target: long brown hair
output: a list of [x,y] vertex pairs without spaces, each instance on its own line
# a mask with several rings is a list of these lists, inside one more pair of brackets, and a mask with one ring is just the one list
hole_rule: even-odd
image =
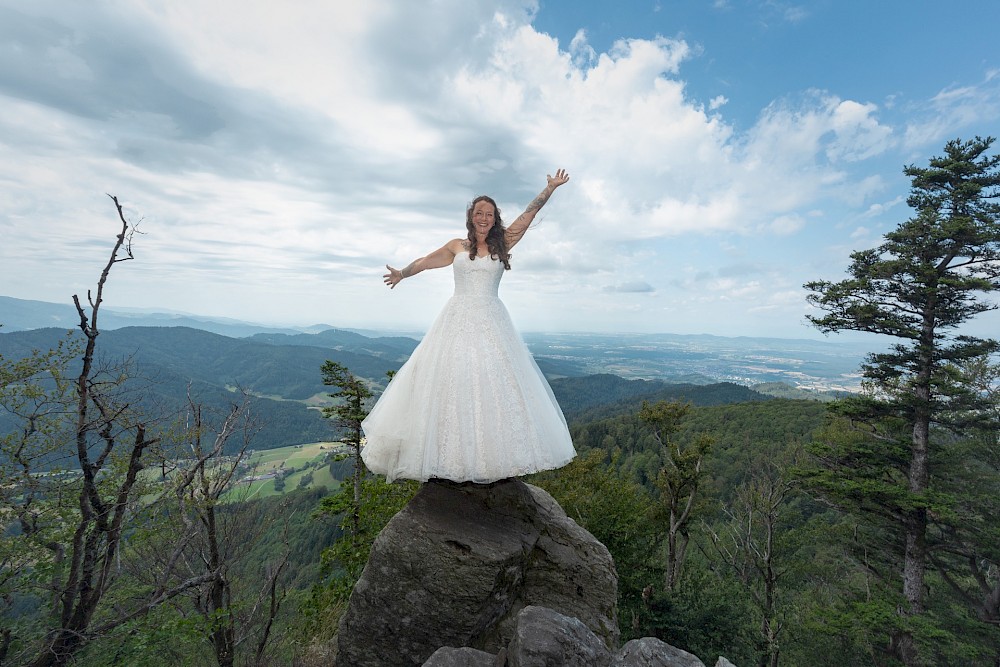
[[486,241],[491,258],[500,260],[506,270],[510,270],[510,253],[507,245],[506,230],[503,225],[499,209],[495,201],[491,197],[484,195],[479,195],[468,205],[466,218],[467,236],[467,244],[469,248],[470,261],[476,259],[478,251],[475,229],[472,219],[473,211],[477,203],[485,201],[492,205],[494,209],[494,225],[487,234]]

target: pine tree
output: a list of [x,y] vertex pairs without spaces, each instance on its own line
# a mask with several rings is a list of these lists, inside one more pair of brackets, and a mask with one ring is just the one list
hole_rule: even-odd
[[351,524],[354,534],[359,532],[362,483],[366,470],[360,454],[362,445],[363,433],[361,425],[367,414],[366,402],[372,395],[370,390],[363,380],[354,375],[347,367],[339,363],[327,360],[321,368],[324,385],[337,387],[338,391],[330,394],[332,398],[339,399],[338,404],[324,409],[324,416],[333,419],[336,425],[345,430],[341,441],[349,446],[354,461],[352,517]]
[[[957,370],[968,361],[995,352],[1000,346],[995,340],[959,335],[956,330],[976,315],[998,307],[984,297],[1000,288],[1000,170],[1000,156],[986,156],[994,138],[976,138],[970,141],[952,140],[945,145],[945,156],[931,158],[929,167],[908,166],[903,172],[912,179],[908,204],[916,213],[888,235],[880,247],[853,253],[848,278],[839,282],[819,281],[807,283],[808,301],[828,314],[808,317],[822,332],[859,331],[888,336],[896,341],[888,351],[871,354],[861,368],[869,389],[865,395],[840,401],[834,409],[868,431],[863,445],[829,447],[823,452],[828,464],[847,474],[812,477],[832,498],[861,508],[865,503],[857,496],[870,493],[880,498],[877,508],[869,505],[869,514],[882,514],[898,527],[903,543],[901,629],[893,634],[892,650],[907,665],[923,664],[914,632],[926,611],[925,574],[928,564],[928,526],[941,499],[932,483],[933,467],[948,434],[961,433],[977,425],[986,414],[981,395],[971,390]],[[860,464],[883,469],[884,474],[866,476],[864,485],[850,475],[851,467]]]

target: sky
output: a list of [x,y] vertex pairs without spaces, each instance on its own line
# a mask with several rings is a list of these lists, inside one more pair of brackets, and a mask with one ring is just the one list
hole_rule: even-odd
[[[95,285],[121,225],[109,195],[116,195],[139,232],[133,240],[134,260],[114,265],[105,294],[105,308],[171,311],[284,326],[314,325],[417,332],[426,330],[451,293],[451,268],[425,272],[389,291],[381,281],[387,263],[399,268],[464,234],[465,207],[478,194],[492,195],[509,223],[560,167],[572,178],[555,193],[515,251],[500,294],[522,331],[651,332],[804,338],[822,337],[807,321],[806,281],[843,279],[852,251],[878,246],[885,234],[910,217],[905,165],[925,165],[950,139],[994,135],[1000,130],[1000,52],[995,33],[1000,7],[996,0],[813,0],[789,3],[782,0],[426,0],[169,0],[0,0],[0,295],[68,304]],[[995,311],[978,317],[966,331],[992,336],[1000,321]]]

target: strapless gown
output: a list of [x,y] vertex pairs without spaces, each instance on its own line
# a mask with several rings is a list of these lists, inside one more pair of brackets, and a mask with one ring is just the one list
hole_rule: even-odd
[[566,422],[551,389],[514,326],[497,293],[504,270],[501,262],[487,258],[470,259],[467,253],[459,253],[453,262],[455,292],[412,354],[393,378],[362,424],[366,439],[360,454],[368,468],[390,480],[404,478],[424,481],[433,478],[484,483],[563,466],[576,456]]

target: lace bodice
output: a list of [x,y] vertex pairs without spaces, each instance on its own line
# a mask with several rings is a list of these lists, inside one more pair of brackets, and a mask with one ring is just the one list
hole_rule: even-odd
[[453,264],[456,296],[497,297],[499,284],[504,272],[502,262],[488,257],[478,257],[474,260],[470,259],[468,252],[462,252],[455,256]]

